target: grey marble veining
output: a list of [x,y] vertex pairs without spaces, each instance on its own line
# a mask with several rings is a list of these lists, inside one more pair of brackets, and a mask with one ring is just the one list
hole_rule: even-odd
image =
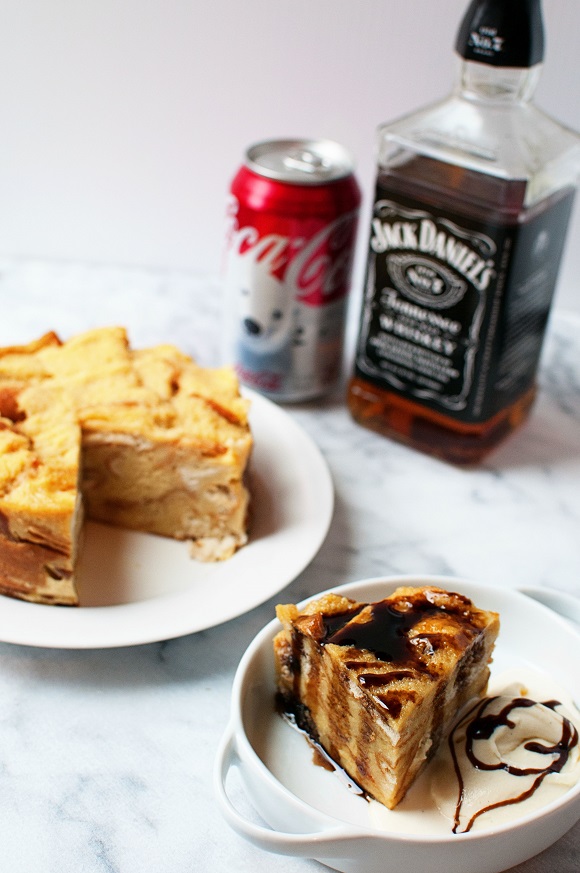
[[[119,650],[87,651],[48,650],[0,643],[0,870],[14,873],[185,873],[203,871],[314,873],[326,869],[315,862],[268,855],[238,839],[223,822],[213,798],[211,779],[216,746],[228,719],[230,688],[237,663],[253,636],[271,619],[278,595],[256,609],[225,624],[181,639]],[[327,400],[286,407],[288,413],[315,439],[327,461],[335,483],[336,505],[331,531],[316,558],[282,594],[287,603],[328,587],[376,575],[423,572],[459,575],[486,584],[514,587],[529,585],[558,589],[580,597],[580,317],[556,312],[552,318],[543,357],[538,398],[529,422],[476,470],[459,470],[366,431],[351,422],[340,391]],[[93,325],[125,324],[135,346],[171,340],[205,364],[218,363],[220,296],[217,280],[170,272],[17,260],[0,262],[0,345],[26,341],[52,328],[65,337]],[[580,824],[547,852],[517,869],[519,873],[578,873]]]

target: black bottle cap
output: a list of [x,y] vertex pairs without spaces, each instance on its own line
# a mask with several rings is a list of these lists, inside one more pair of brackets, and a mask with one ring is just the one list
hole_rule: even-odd
[[459,29],[455,47],[458,54],[465,59],[495,66],[525,68],[539,63],[543,60],[544,50],[544,34],[541,5],[541,0],[472,0]]

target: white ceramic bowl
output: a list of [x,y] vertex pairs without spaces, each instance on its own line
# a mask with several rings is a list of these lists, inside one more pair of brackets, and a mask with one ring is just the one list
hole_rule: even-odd
[[[372,816],[373,805],[341,785],[336,775],[314,764],[308,742],[275,712],[275,687],[272,639],[281,626],[274,619],[254,639],[240,662],[233,685],[231,720],[220,745],[215,768],[215,790],[224,817],[237,833],[262,849],[279,854],[313,858],[342,873],[394,873],[404,869],[419,873],[498,873],[522,862],[549,847],[580,819],[580,782],[554,802],[511,823],[467,834],[431,833],[421,823],[421,814],[412,816],[412,825],[402,813],[385,811],[390,817],[387,829]],[[489,587],[449,577],[404,576],[365,580],[333,589],[359,600],[377,601],[401,585],[433,584],[468,595],[477,606],[500,612],[501,630],[494,657],[491,676],[512,668],[526,670],[530,668],[567,690],[575,701],[580,701],[580,634],[563,618],[522,592]],[[235,808],[227,790],[228,773],[237,767],[246,795],[266,826]]]

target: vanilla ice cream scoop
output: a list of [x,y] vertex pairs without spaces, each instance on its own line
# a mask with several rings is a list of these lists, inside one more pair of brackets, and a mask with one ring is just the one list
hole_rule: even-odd
[[580,753],[578,727],[558,700],[535,701],[527,697],[502,694],[474,702],[460,718],[434,764],[431,782],[431,793],[441,813],[453,822],[453,831],[460,834],[469,831],[483,818],[485,827],[516,817],[550,802],[576,783],[580,776]]

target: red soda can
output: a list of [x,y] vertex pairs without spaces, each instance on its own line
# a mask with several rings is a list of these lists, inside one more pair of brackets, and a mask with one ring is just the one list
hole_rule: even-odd
[[224,271],[226,360],[234,365],[241,382],[278,401],[298,401],[326,394],[337,382],[341,373],[348,294],[350,286],[361,195],[349,155],[339,144],[325,140],[274,140],[250,146],[230,189]]

